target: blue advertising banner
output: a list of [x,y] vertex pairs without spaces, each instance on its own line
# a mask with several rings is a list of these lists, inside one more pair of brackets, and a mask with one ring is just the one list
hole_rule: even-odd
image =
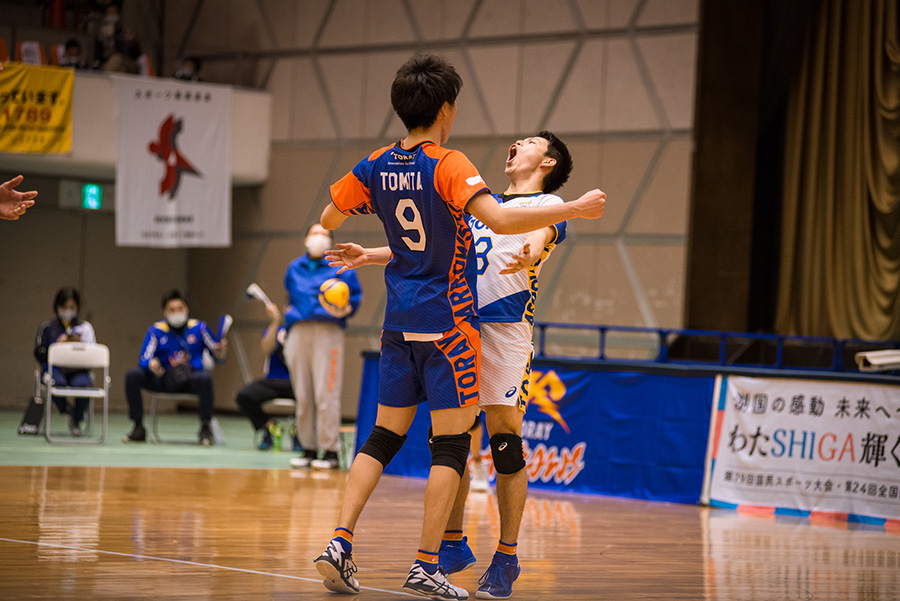
[[[640,499],[697,504],[700,498],[714,387],[714,377],[671,374],[591,370],[592,363],[585,362],[584,367],[534,361],[528,408],[523,422],[523,435],[529,483],[533,488],[630,497]],[[426,407],[420,407],[402,450],[384,471],[388,474],[427,478],[430,464],[427,436],[430,419]],[[362,446],[374,425],[377,408],[378,360],[367,354],[364,364],[357,423],[356,452]],[[490,459],[488,436],[483,436],[484,458]],[[491,468],[491,481],[496,476]]]

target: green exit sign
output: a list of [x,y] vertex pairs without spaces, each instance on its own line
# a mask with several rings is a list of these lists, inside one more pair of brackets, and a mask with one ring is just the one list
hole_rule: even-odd
[[102,205],[102,199],[103,191],[102,186],[95,184],[84,184],[82,187],[82,200],[81,205],[83,209],[99,210]]

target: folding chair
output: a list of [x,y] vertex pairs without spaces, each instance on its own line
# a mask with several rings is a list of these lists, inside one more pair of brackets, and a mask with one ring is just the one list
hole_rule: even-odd
[[47,64],[46,57],[43,48],[39,41],[29,40],[21,40],[16,43],[15,52],[16,60],[25,64],[36,65],[38,66]]
[[155,71],[152,62],[150,58],[147,54],[141,54],[137,59],[137,63],[139,74],[146,77],[155,77]]
[[[151,391],[150,425],[149,437],[152,442],[166,444],[197,444],[196,438],[190,440],[182,439],[164,439],[159,435],[158,426],[158,419],[159,413],[158,408],[160,401],[193,401],[199,403],[198,395],[186,392],[161,392]],[[210,422],[210,427],[213,432],[216,444],[224,444],[224,439],[219,422],[214,416]],[[205,349],[203,357],[204,371],[211,372],[215,364],[213,357]]]
[[190,401],[199,402],[199,397],[193,393],[170,392],[151,392],[150,420],[151,424],[149,435],[151,441],[156,443],[171,444],[197,444],[196,438],[190,440],[184,439],[164,439],[159,435],[158,424],[158,406],[160,401],[170,401],[174,402],[183,401]]
[[[71,444],[103,444],[107,438],[108,428],[109,353],[108,347],[101,344],[64,342],[51,344],[48,348],[48,378],[45,388],[45,438],[52,443],[64,442]],[[88,397],[90,401],[88,413],[91,429],[93,424],[94,403],[95,399],[103,399],[103,419],[101,433],[99,439],[87,438],[62,440],[53,437],[51,430],[52,396],[75,397]],[[84,369],[103,369],[103,386],[90,388],[56,386],[52,376],[54,367]]]
[[52,44],[49,48],[49,56],[50,64],[54,66],[59,66],[65,58],[66,54],[65,44]]

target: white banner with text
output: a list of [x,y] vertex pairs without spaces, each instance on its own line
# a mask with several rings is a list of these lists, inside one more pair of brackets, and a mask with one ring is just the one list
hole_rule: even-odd
[[230,87],[206,84],[195,84],[171,80],[119,76],[114,79],[117,123],[116,210],[116,244],[124,246],[167,247],[222,247],[231,245],[231,129],[232,91]]
[[825,513],[850,516],[864,516],[894,520],[900,518],[900,386],[834,381],[721,376],[717,385],[712,427],[710,472],[708,476],[708,498],[712,504],[759,506],[802,513]]

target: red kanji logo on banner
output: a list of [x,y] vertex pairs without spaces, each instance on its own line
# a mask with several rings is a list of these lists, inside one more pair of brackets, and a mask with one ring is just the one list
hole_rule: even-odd
[[179,152],[176,138],[182,131],[182,119],[175,119],[174,114],[170,114],[162,123],[159,130],[159,140],[151,141],[148,147],[149,151],[165,163],[165,175],[160,181],[159,195],[168,194],[170,200],[174,198],[180,183],[181,176],[184,172],[201,177],[200,172]]

